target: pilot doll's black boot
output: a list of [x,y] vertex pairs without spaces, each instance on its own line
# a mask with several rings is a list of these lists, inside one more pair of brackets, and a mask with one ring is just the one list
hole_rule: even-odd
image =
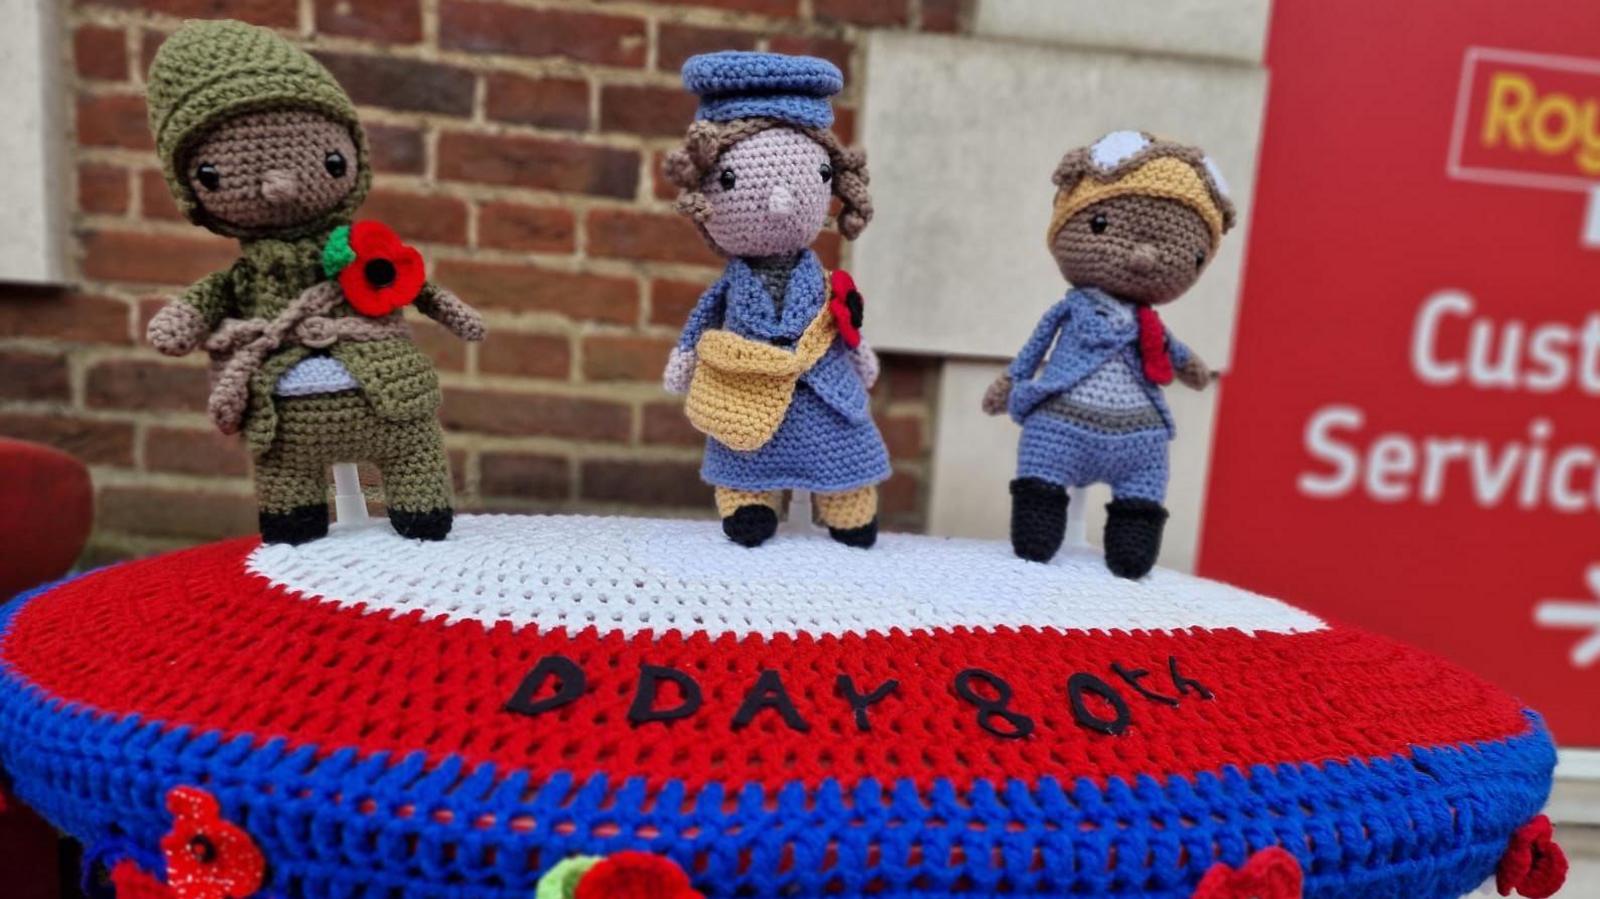
[[1036,478],[1017,478],[1010,483],[1012,502],[1010,533],[1015,554],[1022,559],[1038,562],[1047,562],[1057,553],[1064,539],[1069,498],[1064,486]]
[[738,507],[734,512],[723,519],[723,529],[726,536],[735,543],[748,548],[754,548],[764,543],[776,533],[778,522],[777,511],[770,506],[763,504],[749,504]]
[[1103,542],[1107,567],[1116,576],[1129,579],[1140,579],[1152,569],[1160,551],[1164,526],[1168,516],[1167,510],[1160,504],[1150,499],[1114,499],[1107,506],[1108,518],[1105,526]]

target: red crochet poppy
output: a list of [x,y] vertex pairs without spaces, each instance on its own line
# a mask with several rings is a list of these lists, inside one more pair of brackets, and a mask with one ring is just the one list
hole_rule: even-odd
[[837,270],[832,273],[829,306],[838,328],[839,333],[847,346],[853,349],[859,345],[861,340],[860,330],[864,312],[864,301],[852,278],[846,271]]
[[177,899],[170,887],[138,867],[136,863],[130,860],[125,860],[116,864],[109,874],[117,899]]
[[418,296],[425,282],[425,267],[420,253],[414,248],[403,243],[392,229],[378,221],[364,220],[350,226],[348,241],[355,258],[338,272],[338,281],[349,303],[362,315],[378,317],[409,304]]
[[160,842],[167,866],[167,882],[177,899],[244,899],[260,889],[264,876],[265,858],[248,833],[222,818],[217,800],[205,790],[180,785],[168,792],[166,799],[168,810],[175,816],[173,827]]
[[1497,868],[1496,885],[1500,896],[1508,896],[1514,890],[1528,899],[1545,899],[1555,894],[1564,883],[1569,863],[1563,851],[1553,840],[1553,827],[1547,816],[1539,815],[1515,831]]
[[575,899],[703,899],[702,894],[692,888],[689,878],[675,863],[663,857],[643,852],[621,852],[605,858],[584,874],[575,891]]
[[1254,853],[1245,864],[1236,870],[1222,863],[1214,864],[1201,881],[1193,895],[1193,899],[1300,899],[1303,892],[1303,876],[1298,860],[1290,853],[1280,847],[1273,847]]

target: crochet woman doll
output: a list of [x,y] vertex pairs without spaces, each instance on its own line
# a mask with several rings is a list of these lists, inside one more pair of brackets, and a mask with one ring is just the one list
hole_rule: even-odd
[[1011,365],[987,390],[982,406],[990,415],[1007,411],[1023,428],[1012,495],[1011,538],[1017,556],[1039,562],[1051,560],[1063,540],[1070,487],[1105,481],[1113,490],[1104,536],[1106,562],[1114,575],[1141,578],[1155,564],[1168,511],[1164,508],[1173,420],[1160,390],[1175,378],[1194,389],[1205,389],[1215,376],[1202,360],[1164,328],[1154,307],[1176,300],[1198,279],[1235,216],[1219,172],[1200,150],[1133,131],[1119,131],[1065,155],[1053,177],[1058,189],[1046,242],[1072,289],[1046,313]]
[[854,240],[871,218],[864,157],[843,147],[828,129],[834,119],[829,98],[843,87],[839,69],[820,59],[760,53],[726,52],[693,57],[683,68],[684,84],[702,100],[682,148],[667,157],[666,173],[681,189],[678,205],[717,252],[729,258],[724,275],[701,296],[665,369],[666,389],[686,396],[690,422],[708,436],[701,476],[715,487],[716,504],[729,539],[754,547],[774,535],[785,490],[811,490],[816,514],[836,541],[852,546],[870,548],[877,536],[877,485],[890,475],[887,452],[870,414],[867,393],[877,376],[877,358],[859,336],[862,302],[846,272],[826,272],[810,246],[821,231],[834,196],[843,204],[836,224],[843,237]]
[[453,522],[450,476],[436,411],[441,399],[436,372],[410,338],[400,308],[410,303],[465,340],[483,339],[482,317],[447,290],[424,281],[421,257],[380,223],[351,221],[371,182],[366,144],[351,100],[322,65],[269,30],[229,20],[186,23],[163,44],[150,67],[148,94],[151,125],[169,188],[191,222],[239,241],[243,256],[228,269],[205,277],[160,311],[149,324],[148,339],[160,352],[180,356],[203,346],[213,359],[212,419],[224,433],[243,432],[254,457],[260,528],[265,542],[301,543],[328,533],[327,472],[334,462],[374,461],[381,472],[390,522],[402,537],[442,540]]

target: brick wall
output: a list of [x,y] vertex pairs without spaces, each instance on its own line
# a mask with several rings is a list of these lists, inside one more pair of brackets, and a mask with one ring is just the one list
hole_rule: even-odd
[[[572,2],[568,0],[80,0],[64,13],[62,92],[71,104],[72,234],[76,281],[64,290],[0,288],[0,433],[62,446],[91,464],[98,490],[98,527],[86,561],[94,562],[254,530],[247,455],[236,442],[216,434],[203,416],[206,376],[200,357],[170,361],[141,345],[144,322],[176,288],[233,261],[235,245],[181,221],[156,168],[142,100],[143,75],[157,45],[186,16],[233,16],[276,28],[314,50],[361,105],[379,176],[364,214],[386,220],[424,249],[434,276],[486,312],[494,333],[486,344],[467,348],[413,315],[418,340],[436,360],[445,386],[444,418],[462,509],[708,514],[709,490],[697,480],[699,439],[656,383],[669,346],[698,292],[718,274],[718,261],[671,209],[671,192],[658,175],[660,156],[675,145],[694,110],[675,73],[689,54],[717,48],[757,48],[822,55],[838,63],[853,83],[864,28],[960,29],[963,0],[694,0],[671,2]],[[908,530],[922,527],[935,369],[927,360],[889,358],[874,404],[896,466],[885,493],[885,525]],[[850,141],[859,86],[852,83],[839,103],[839,131]],[[829,232],[819,248],[830,265],[849,251]]]

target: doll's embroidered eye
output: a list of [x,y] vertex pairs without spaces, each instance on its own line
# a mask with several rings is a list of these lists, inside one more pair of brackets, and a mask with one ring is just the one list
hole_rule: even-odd
[[1090,229],[1095,234],[1100,234],[1105,232],[1109,224],[1105,215],[1096,213],[1090,220]]
[[335,178],[342,178],[347,172],[347,163],[345,158],[338,150],[327,152],[324,161],[324,166],[329,175]]
[[203,163],[196,169],[196,178],[204,188],[211,192],[220,189],[220,173],[212,164]]
[[1197,269],[1202,268],[1206,261],[1206,254],[1203,252],[1197,252],[1195,256],[1195,262]]
[[821,180],[825,183],[831,182],[834,175],[834,170],[830,163],[823,163],[820,167]]
[[735,186],[737,178],[735,173],[730,167],[721,171],[719,178],[719,183],[723,190],[732,190]]

